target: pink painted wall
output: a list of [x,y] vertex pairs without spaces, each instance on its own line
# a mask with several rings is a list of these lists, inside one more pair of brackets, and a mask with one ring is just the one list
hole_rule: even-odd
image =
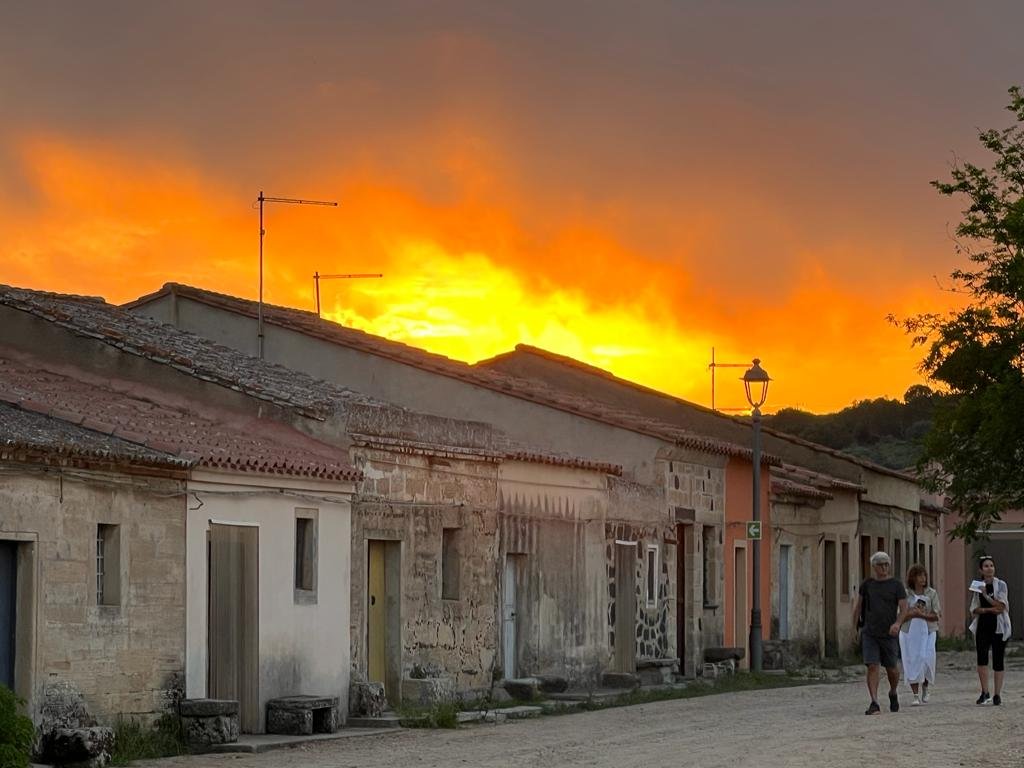
[[[745,523],[753,518],[752,475],[750,461],[739,458],[730,458],[726,466],[725,521],[725,534],[723,538],[723,564],[725,572],[724,624],[726,644],[742,648],[746,645],[749,628],[748,624],[753,592],[752,585],[752,542],[746,542],[747,572],[747,617],[742,626],[736,628],[734,599],[735,593],[735,543],[744,541],[746,532]],[[769,496],[770,477],[767,467],[761,466],[760,515],[762,522],[761,561],[761,590],[762,638],[769,639],[771,624],[771,567],[774,551],[771,527]]]

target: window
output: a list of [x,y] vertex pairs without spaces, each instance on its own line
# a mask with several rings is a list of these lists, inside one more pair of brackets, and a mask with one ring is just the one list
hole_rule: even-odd
[[889,575],[900,580],[903,573],[903,559],[902,555],[903,551],[902,541],[899,539],[894,539],[893,558],[893,572]]
[[703,526],[701,535],[703,583],[704,607],[717,607],[718,603],[717,545],[718,536],[716,528],[712,526]]
[[923,565],[925,562],[925,543],[920,543],[918,547],[918,563]]
[[459,577],[460,573],[459,542],[459,528],[444,528],[442,532],[442,599],[449,600],[459,600]]
[[850,547],[848,542],[841,542],[841,600],[850,600]]
[[931,585],[935,579],[934,572],[934,547],[930,543],[928,546],[928,573],[929,585]]
[[315,602],[318,579],[318,548],[317,537],[318,510],[312,509],[296,508],[295,513],[295,538],[294,583],[296,602]]
[[98,524],[96,538],[96,604],[102,606],[120,606],[120,526],[112,524]]
[[862,536],[860,540],[861,578],[862,582],[868,578],[871,573],[870,562],[870,558],[872,553],[871,546],[871,540],[869,536]]
[[906,557],[906,561],[908,564],[912,563],[912,552],[911,554],[912,544],[908,539],[905,543]]
[[647,558],[646,601],[649,608],[657,605],[659,580],[658,575],[658,559],[659,551],[657,546],[648,546],[646,551],[647,553]]

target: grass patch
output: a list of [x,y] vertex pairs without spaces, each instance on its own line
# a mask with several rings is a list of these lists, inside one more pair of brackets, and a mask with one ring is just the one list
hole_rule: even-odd
[[402,727],[409,728],[430,728],[453,729],[458,726],[458,715],[460,708],[455,702],[437,704],[432,707],[412,707],[404,706],[399,709],[399,720]]
[[936,637],[936,651],[951,651],[958,652],[975,650],[975,643],[972,635],[966,633],[962,635],[942,636]]
[[188,750],[185,743],[180,718],[170,715],[164,715],[152,726],[147,726],[134,719],[120,719],[114,727],[115,739],[110,764],[116,766],[125,766],[136,760],[160,758],[186,754]]

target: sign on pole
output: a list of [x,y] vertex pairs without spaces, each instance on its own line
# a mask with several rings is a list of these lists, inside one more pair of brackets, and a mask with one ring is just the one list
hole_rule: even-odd
[[762,521],[748,521],[746,524],[746,538],[749,540],[762,540]]

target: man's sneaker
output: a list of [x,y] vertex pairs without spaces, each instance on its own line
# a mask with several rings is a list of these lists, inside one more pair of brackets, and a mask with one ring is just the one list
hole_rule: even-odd
[[913,697],[911,705],[914,706],[920,706],[922,702],[921,699],[918,694],[914,694]]
[[980,705],[985,704],[989,700],[990,696],[988,692],[982,692],[976,701],[976,704]]
[[865,715],[875,715],[880,713],[880,706],[876,701],[872,701],[868,708],[865,712]]
[[929,699],[930,695],[930,690],[926,681],[922,686],[921,699],[922,703],[927,703]]
[[996,706],[1001,705],[1001,697],[998,693],[992,697],[992,704]]
[[896,691],[889,691],[889,707],[891,712],[899,712],[899,702],[898,695]]

